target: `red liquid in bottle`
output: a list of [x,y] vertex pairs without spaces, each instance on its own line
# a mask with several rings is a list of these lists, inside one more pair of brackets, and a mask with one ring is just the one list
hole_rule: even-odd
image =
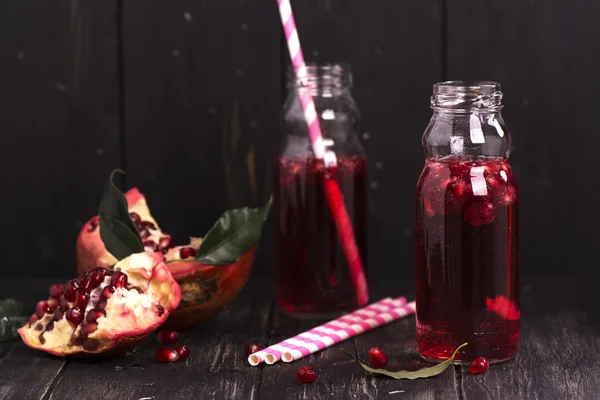
[[426,358],[437,359],[449,358],[457,346],[465,342],[470,343],[457,354],[456,360],[469,362],[475,357],[486,357],[490,362],[510,359],[516,355],[519,344],[520,321],[518,279],[518,190],[507,159],[502,158],[468,162],[447,159],[427,161],[418,183],[416,196],[417,208],[416,220],[417,340],[420,353]]
[[336,179],[344,196],[344,202],[353,227],[356,243],[365,268],[367,254],[366,187],[366,159],[361,156],[338,156],[336,167],[326,168],[322,160],[311,158],[279,158],[276,163],[275,186],[275,216],[277,287],[277,303],[283,312],[302,317],[328,317],[359,308],[356,293],[350,277],[348,266],[339,238],[323,184],[324,179],[331,177]]

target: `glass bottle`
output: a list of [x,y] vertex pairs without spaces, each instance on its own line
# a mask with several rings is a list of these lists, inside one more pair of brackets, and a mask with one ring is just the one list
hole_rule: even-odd
[[459,344],[469,342],[456,356],[457,362],[469,362],[476,357],[485,357],[492,363],[514,358],[518,350],[520,334],[518,243],[518,189],[508,159],[511,148],[511,138],[501,114],[502,94],[498,83],[486,81],[465,82],[450,81],[434,84],[431,102],[433,115],[422,139],[426,160],[416,189],[416,298],[417,312],[416,333],[419,352],[424,358],[432,360],[448,359]]
[[[361,116],[351,93],[352,79],[350,68],[347,64],[334,63],[321,65],[307,64],[306,69],[306,81],[299,80],[295,70],[290,68],[288,79],[289,94],[283,108],[283,120],[284,140],[275,164],[274,202],[276,249],[276,290],[277,304],[281,311],[289,315],[302,318],[326,318],[356,309],[365,303],[359,304],[350,276],[348,266],[323,186],[325,178],[335,178],[341,188],[344,203],[352,225],[359,254],[366,269],[367,253],[367,161],[356,130]],[[335,153],[335,165],[314,156],[304,111],[299,97],[309,90],[314,102],[323,137],[328,149]]]

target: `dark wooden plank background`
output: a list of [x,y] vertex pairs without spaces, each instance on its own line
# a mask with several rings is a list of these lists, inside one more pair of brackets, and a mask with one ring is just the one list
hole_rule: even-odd
[[[100,3],[63,1],[47,4],[26,0],[0,5],[0,84],[1,178],[4,210],[2,240],[4,255],[0,276],[66,276],[74,272],[74,241],[80,225],[95,212],[108,171],[117,166],[127,168],[126,186],[138,186],[149,198],[152,210],[163,226],[180,240],[189,234],[202,235],[226,207],[261,204],[272,188],[272,163],[281,135],[279,121],[288,61],[275,1],[226,0],[218,2],[113,0]],[[429,101],[432,83],[446,79],[478,78],[499,80],[505,89],[505,117],[514,135],[515,149],[512,160],[522,193],[522,271],[524,275],[546,272],[595,274],[595,231],[600,215],[593,206],[600,200],[600,188],[595,183],[595,155],[600,140],[594,118],[600,86],[594,62],[600,49],[597,1],[583,0],[569,4],[557,0],[533,1],[450,2],[446,0],[429,0],[417,2],[338,0],[292,0],[307,61],[350,61],[355,77],[354,93],[363,115],[362,139],[369,158],[372,276],[390,283],[413,279],[412,195],[423,161],[420,138],[430,116]],[[261,246],[268,257],[273,246],[269,229]],[[267,261],[258,264],[257,275],[272,273]]]

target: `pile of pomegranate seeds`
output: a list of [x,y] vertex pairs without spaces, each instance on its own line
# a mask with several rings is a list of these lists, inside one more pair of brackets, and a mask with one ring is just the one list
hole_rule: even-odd
[[314,371],[310,366],[303,366],[298,369],[297,374],[297,378],[300,382],[305,383],[310,383],[314,382],[317,378],[317,376]]
[[[169,348],[165,346],[160,346],[157,350],[156,357],[161,362],[170,363],[174,363],[178,361],[188,360],[190,352],[188,347],[184,345],[172,348]],[[163,345],[174,344],[178,342],[179,338],[179,332],[166,329],[159,332],[157,336],[158,342]]]
[[478,357],[474,359],[473,360],[469,366],[469,369],[472,374],[480,374],[484,372],[489,368],[489,364],[487,359],[483,357]]
[[388,362],[388,358],[386,354],[380,349],[376,347],[371,347],[368,352],[368,354],[371,364],[374,368],[380,369],[385,367],[386,366]]

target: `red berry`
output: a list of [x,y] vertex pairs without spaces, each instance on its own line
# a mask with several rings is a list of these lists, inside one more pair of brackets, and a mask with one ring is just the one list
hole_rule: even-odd
[[53,312],[46,301],[41,301],[37,303],[35,312],[36,316],[40,319],[46,314],[50,314]]
[[112,275],[111,280],[111,285],[112,285],[116,288],[121,288],[126,287],[128,279],[127,275],[121,272],[116,272]]
[[160,346],[162,347],[159,347],[156,354],[157,358],[160,362],[171,363],[173,363],[177,361],[179,357],[179,354],[173,349],[168,348],[164,347]]
[[465,208],[463,217],[466,222],[473,226],[480,226],[489,223],[493,222],[495,218],[495,208],[493,204],[485,198],[475,198],[472,203]]
[[66,314],[66,319],[75,327],[79,325],[83,322],[84,317],[84,313],[78,308],[73,308],[69,310],[68,310]]
[[141,220],[140,216],[136,213],[132,212],[133,213],[129,213],[131,220],[136,224],[140,222],[141,222]]
[[80,278],[79,281],[80,288],[88,292],[92,290],[91,279],[88,277],[82,277],[84,278]]
[[469,367],[470,372],[473,374],[480,374],[484,372],[489,368],[489,364],[486,358],[482,357],[476,357],[471,363]]
[[64,285],[62,284],[56,284],[51,286],[49,291],[50,297],[55,299],[59,300],[64,290]]
[[178,355],[178,360],[181,361],[187,360],[189,357],[189,349],[187,346],[183,345],[184,346],[179,346],[174,348]]
[[159,343],[164,344],[176,344],[179,339],[179,335],[177,331],[171,330],[166,329],[161,331],[157,334],[157,339]]
[[67,301],[71,302],[75,302],[76,290],[80,288],[78,282],[74,280],[71,280],[66,283],[64,291],[64,297]]
[[116,290],[114,286],[106,286],[102,291],[101,297],[105,299],[109,299],[114,293]]
[[314,371],[310,366],[303,366],[298,369],[297,373],[297,377],[300,382],[306,383],[310,383],[314,382],[317,378],[317,376]]
[[196,249],[189,247],[184,247],[180,249],[180,257],[181,259],[185,259],[193,257],[195,257],[197,252]]
[[251,342],[247,344],[246,351],[245,350],[246,357],[247,357],[254,353],[263,349],[264,347],[258,344]]
[[368,354],[371,364],[374,368],[380,369],[385,367],[386,366],[388,362],[388,358],[386,354],[380,349],[376,347],[372,347],[371,349],[370,347]]
[[89,300],[89,294],[83,289],[77,289],[74,302],[74,306],[82,310],[86,310],[85,309]]

